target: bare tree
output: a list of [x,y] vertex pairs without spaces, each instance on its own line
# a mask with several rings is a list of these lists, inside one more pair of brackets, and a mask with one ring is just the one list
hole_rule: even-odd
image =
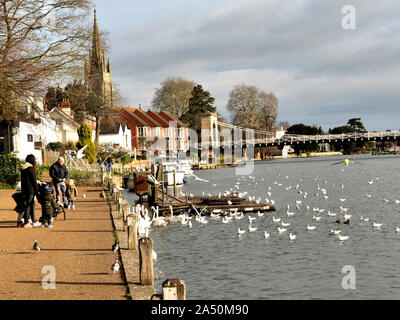
[[231,112],[233,121],[234,124],[254,128],[269,130],[273,127],[277,116],[278,108],[278,100],[273,93],[267,93],[254,86],[247,86],[243,84],[234,87],[230,93],[227,109]]
[[193,89],[196,85],[196,83],[179,77],[170,77],[161,82],[161,87],[156,89],[154,97],[152,101],[152,107],[158,110],[164,110],[170,112],[179,118],[188,111],[189,103],[189,99],[191,98]]
[[283,130],[286,130],[291,127],[290,123],[287,121],[281,121],[277,124],[277,128],[279,129],[283,128]]
[[76,67],[82,63],[87,53],[88,41],[90,37],[88,26],[85,22],[92,4],[91,0],[0,0],[0,120],[10,120],[15,118],[15,107],[18,101],[28,99],[35,94],[44,96],[48,87],[54,83],[81,73],[81,69]]

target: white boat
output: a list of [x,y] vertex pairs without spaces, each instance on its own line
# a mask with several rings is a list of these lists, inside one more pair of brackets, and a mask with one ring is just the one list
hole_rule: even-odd
[[176,185],[182,185],[187,183],[186,175],[191,175],[191,169],[188,160],[179,160],[179,163],[176,157],[172,157],[160,156],[162,157],[157,157],[154,161],[155,164],[161,164],[163,172],[163,180],[165,183],[165,185],[172,186],[176,183]]
[[160,156],[154,159],[154,164],[162,164],[167,166],[173,166],[172,165],[176,167],[176,170],[185,172],[184,173],[184,174],[189,176],[193,174],[193,170],[191,169],[191,165],[189,160],[185,159],[179,159],[179,157],[173,156]]

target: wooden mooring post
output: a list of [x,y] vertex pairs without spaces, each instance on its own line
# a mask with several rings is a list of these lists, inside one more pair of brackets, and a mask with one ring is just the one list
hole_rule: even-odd
[[167,280],[163,282],[162,286],[163,290],[163,300],[186,300],[186,285],[184,281],[180,279],[167,279]]
[[127,216],[128,236],[128,250],[138,250],[138,218],[136,214],[130,214],[128,215]]
[[153,260],[152,251],[153,253],[153,239],[146,237],[139,240],[139,274],[140,284],[144,286],[154,286]]

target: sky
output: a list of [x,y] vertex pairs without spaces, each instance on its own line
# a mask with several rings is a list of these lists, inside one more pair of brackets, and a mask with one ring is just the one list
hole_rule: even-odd
[[[266,92],[273,92],[279,100],[278,121],[287,121],[291,124],[301,123],[322,126],[323,130],[346,124],[348,119],[360,116],[367,130],[400,130],[400,118],[400,0],[328,0],[148,0],[94,0],[100,29],[109,31],[111,48],[110,58],[113,79],[127,99],[126,106],[150,108],[155,90],[166,77],[182,77],[200,84],[213,95],[218,112],[226,118],[231,119],[226,107],[233,86],[243,84],[255,86]],[[342,13],[343,5],[352,5],[355,10],[355,29],[343,28],[343,20],[347,21],[349,12]]]

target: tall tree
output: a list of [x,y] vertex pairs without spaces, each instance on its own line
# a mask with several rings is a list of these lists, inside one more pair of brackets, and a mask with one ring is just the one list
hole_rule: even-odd
[[354,130],[358,132],[362,132],[366,131],[366,130],[363,123],[362,124],[361,118],[353,118],[348,120],[347,125],[348,125],[354,129]]
[[192,92],[194,87],[196,86],[195,82],[191,81],[178,77],[170,77],[161,82],[160,88],[155,89],[155,94],[152,101],[152,107],[158,110],[164,110],[170,112],[179,118],[188,111],[189,105],[189,100],[192,96]]
[[85,22],[92,2],[87,0],[0,0],[0,120],[10,120],[15,118],[15,108],[19,101],[30,99],[35,93],[43,97],[49,85],[62,79],[77,74],[78,68],[86,53],[87,44],[89,39]]
[[193,88],[192,92],[192,96],[189,101],[188,111],[182,116],[180,120],[184,122],[191,128],[200,133],[201,128],[201,124],[200,115],[209,112],[216,113],[216,108],[217,107],[213,106],[215,100],[208,91],[204,90],[201,85],[198,85]]
[[272,128],[276,120],[278,109],[278,100],[273,93],[267,93],[254,86],[249,86],[242,84],[234,87],[230,93],[227,108],[232,114],[233,124],[254,128],[269,130]]

